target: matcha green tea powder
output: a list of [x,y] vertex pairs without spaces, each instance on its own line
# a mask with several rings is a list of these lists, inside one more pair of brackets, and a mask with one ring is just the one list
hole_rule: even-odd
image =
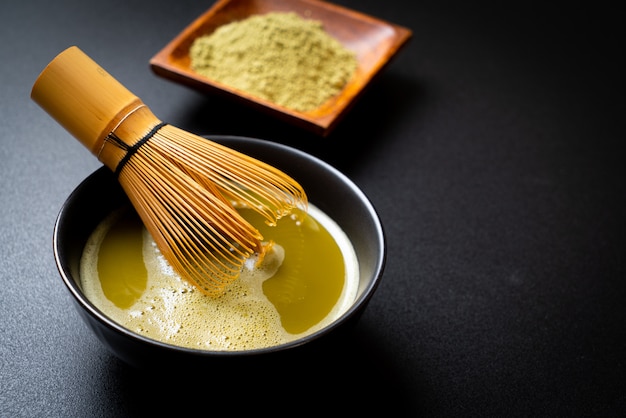
[[309,111],[315,109],[340,92],[356,71],[357,63],[356,56],[325,31],[320,21],[305,19],[292,12],[274,12],[255,16],[218,27],[212,34],[198,37],[190,48],[191,67],[196,72],[221,83],[296,111]]

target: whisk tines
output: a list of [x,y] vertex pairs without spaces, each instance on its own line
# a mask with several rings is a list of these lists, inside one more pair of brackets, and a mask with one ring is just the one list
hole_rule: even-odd
[[232,203],[245,206],[262,214],[268,223],[272,224],[296,207],[306,205],[306,196],[301,188],[293,179],[273,167],[209,140],[197,137],[171,125],[165,125],[150,139],[149,146],[141,147],[120,173],[119,180],[129,196],[138,196],[136,206],[141,217],[153,222],[153,236],[159,247],[175,269],[183,274],[205,293],[213,295],[221,293],[226,286],[237,278],[245,260],[255,254],[263,254],[262,237],[256,228],[248,223],[236,210]]

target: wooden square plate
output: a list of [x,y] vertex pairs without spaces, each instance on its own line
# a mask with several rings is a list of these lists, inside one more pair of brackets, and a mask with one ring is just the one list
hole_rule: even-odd
[[[317,0],[219,0],[209,9],[189,25],[150,60],[150,65],[155,74],[195,89],[209,93],[217,93],[253,107],[275,117],[323,136],[327,136],[371,81],[391,60],[413,35],[409,29],[328,2]],[[220,25],[244,19],[252,15],[290,11],[295,12],[303,18],[321,21],[326,32],[334,37],[348,49],[356,53],[358,64],[356,73],[339,94],[314,110],[305,112],[296,111],[270,102],[212,80],[193,71],[190,67],[189,49],[194,40],[200,36],[212,33]]]

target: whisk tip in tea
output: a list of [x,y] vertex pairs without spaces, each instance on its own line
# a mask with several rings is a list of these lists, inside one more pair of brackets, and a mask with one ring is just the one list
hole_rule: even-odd
[[106,166],[116,174],[120,184],[165,258],[180,275],[195,285],[200,291],[211,296],[220,295],[229,284],[236,280],[246,260],[255,254],[262,256],[265,250],[261,234],[237,212],[235,204],[247,206],[260,213],[270,225],[296,208],[307,209],[307,196],[301,185],[288,175],[275,167],[235,150],[163,122],[138,98],[77,47],[72,46],[56,56],[40,74],[31,90],[31,98],[86,147]]

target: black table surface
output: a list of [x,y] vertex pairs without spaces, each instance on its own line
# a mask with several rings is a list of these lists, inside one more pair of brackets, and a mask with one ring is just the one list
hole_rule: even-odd
[[[623,13],[606,1],[586,4],[537,2],[340,0],[336,3],[412,29],[413,37],[330,135],[323,139],[216,96],[208,96],[154,75],[147,61],[184,27],[212,5],[212,1],[114,0],[3,1],[0,7],[0,234],[0,417],[50,417],[141,416],[177,408],[189,412],[283,413],[340,411],[384,413],[390,416],[619,416],[626,404],[626,321],[624,135],[624,70]],[[57,272],[52,251],[52,227],[63,202],[76,185],[101,164],[30,99],[30,89],[38,74],[55,55],[72,44],[80,47],[147,103],[160,118],[194,133],[249,136],[283,143],[312,153],[340,169],[362,189],[376,207],[385,229],[389,253],[382,283],[349,339],[335,348],[306,357],[298,367],[284,367],[263,375],[233,369],[238,378],[225,381],[209,374],[186,380],[137,371],[110,354],[81,320]]]

